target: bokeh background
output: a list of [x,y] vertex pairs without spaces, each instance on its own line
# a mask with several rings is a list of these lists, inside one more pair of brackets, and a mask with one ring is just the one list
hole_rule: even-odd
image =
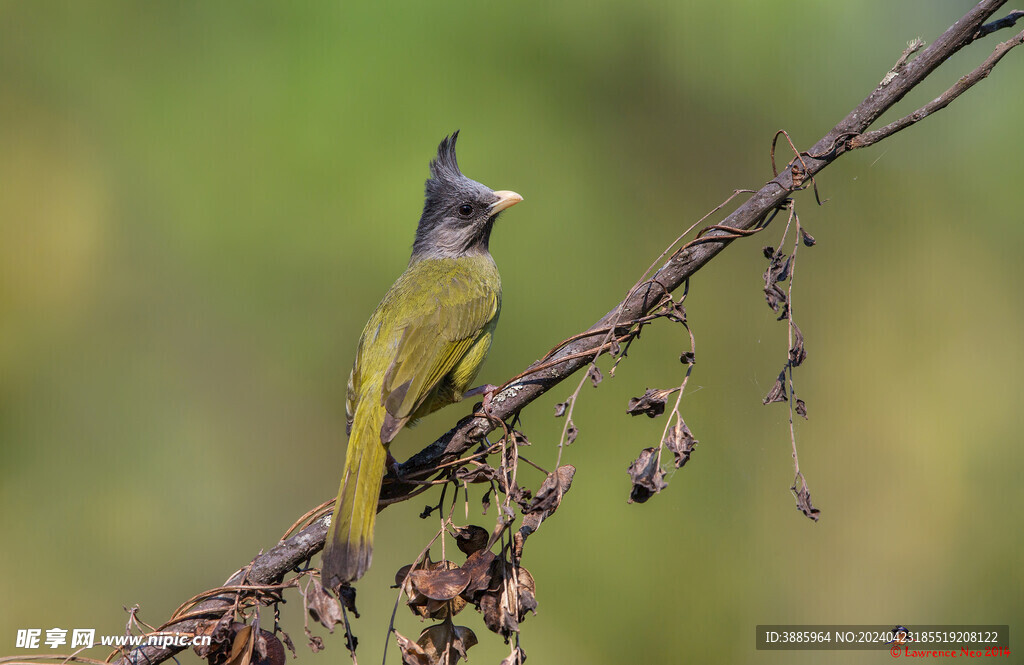
[[[806,149],[870,91],[913,37],[931,40],[967,10],[971,2],[796,2],[253,3],[0,2],[0,539],[0,653],[30,655],[14,648],[17,628],[88,627],[119,634],[133,603],[152,624],[271,545],[295,517],[334,494],[342,465],[345,381],[362,324],[407,259],[429,161],[441,137],[460,127],[459,161],[470,177],[524,194],[525,201],[501,218],[491,245],[505,282],[502,323],[481,380],[499,383],[606,312],[671,239],[734,190],[770,179],[769,143],[779,127]],[[782,225],[727,250],[693,280],[688,306],[699,359],[682,405],[701,447],[664,493],[644,505],[629,505],[626,468],[642,447],[656,444],[663,423],[625,415],[628,397],[679,383],[684,332],[669,323],[648,329],[613,378],[584,391],[576,415],[580,436],[565,456],[579,471],[563,507],[528,544],[524,564],[537,577],[539,610],[523,624],[522,645],[533,662],[876,663],[883,654],[754,651],[754,626],[760,623],[1005,623],[1021,628],[1022,594],[1022,267],[1023,52],[1012,52],[986,81],[939,114],[876,147],[846,156],[817,179],[826,205],[798,195],[802,220],[819,244],[800,251],[793,306],[810,354],[796,381],[811,418],[797,427],[801,461],[823,519],[815,525],[794,509],[786,407],[760,405],[786,357],[786,329],[763,302],[761,246],[777,242]],[[394,597],[392,575],[416,555],[437,524],[415,518],[425,500],[382,512],[373,569],[359,585],[361,659],[379,661]],[[552,466],[559,427],[550,410],[572,390],[567,384],[523,414],[535,461]],[[933,97],[991,52],[993,38],[957,56],[899,108],[902,114]],[[304,645],[299,597],[291,592],[282,616],[305,664],[345,659],[339,633],[316,656]],[[393,451],[405,458],[466,412],[457,405],[401,436]],[[459,616],[480,638],[471,662],[498,662],[508,651],[471,608]],[[400,609],[397,629],[415,637],[422,624]],[[492,525],[473,504],[470,522]]]

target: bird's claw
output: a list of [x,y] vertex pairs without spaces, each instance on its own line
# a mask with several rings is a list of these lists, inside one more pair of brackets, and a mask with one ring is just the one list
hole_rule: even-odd
[[401,463],[387,450],[386,467],[390,473],[400,480],[402,480],[401,467]]
[[499,386],[491,384],[485,384],[472,389],[464,394],[464,397],[475,396],[479,395],[482,396],[482,410],[486,416],[491,417],[491,409],[493,398],[498,392]]

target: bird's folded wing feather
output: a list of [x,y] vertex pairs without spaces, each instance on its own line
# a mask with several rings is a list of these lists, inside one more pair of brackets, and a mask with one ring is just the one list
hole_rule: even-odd
[[464,294],[469,297],[451,296],[451,290],[443,302],[439,301],[426,316],[407,322],[402,332],[400,342],[384,378],[381,399],[389,415],[397,421],[410,418],[444,376],[458,364],[496,313],[497,301],[493,295],[485,293]]

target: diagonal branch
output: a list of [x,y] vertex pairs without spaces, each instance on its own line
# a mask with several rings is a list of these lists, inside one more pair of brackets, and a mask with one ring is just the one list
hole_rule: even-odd
[[996,65],[1009,50],[1024,43],[1024,30],[1009,40],[999,44],[993,52],[979,67],[960,79],[937,98],[913,112],[877,130],[863,133],[850,140],[849,147],[855,149],[870,146],[944,108],[964,92],[988,76]]
[[[921,116],[891,130],[891,126],[865,134],[873,123],[961,48],[1019,19],[1024,13],[1016,11],[1002,19],[984,24],[1007,0],[982,0],[914,59],[903,59],[863,101],[806,152],[802,152],[774,177],[717,225],[710,227],[698,240],[678,248],[652,276],[629,291],[629,295],[586,331],[570,338],[553,353],[535,363],[494,397],[491,408],[493,420],[477,414],[463,418],[455,427],[400,466],[402,479],[426,476],[459,458],[492,430],[594,359],[613,340],[629,335],[631,322],[640,319],[662,304],[664,296],[682,285],[735,239],[764,224],[794,192],[804,188],[812,177],[849,150],[876,143],[942,108],[986,76],[1008,50],[1024,41],[1024,33],[999,46],[989,59],[925,109]],[[317,519],[258,557],[225,584],[274,585],[317,553],[323,546],[327,530],[326,519]],[[193,606],[185,619],[165,625],[164,630],[196,632],[236,605],[237,594],[225,591]],[[118,660],[116,665],[155,664],[171,658],[180,648],[145,646]],[[389,476],[383,486],[380,508],[412,497],[423,485]]]
[[[502,420],[509,418],[570,375],[589,364],[599,349],[608,329],[613,327],[617,336],[629,332],[625,322],[641,318],[659,305],[663,291],[672,292],[712,259],[743,231],[754,229],[785,201],[791,193],[803,188],[806,182],[840,156],[857,146],[853,144],[871,124],[952,55],[982,34],[982,24],[1007,0],[983,0],[904,67],[897,77],[876,87],[874,91],[808,151],[803,153],[722,221],[720,225],[701,237],[701,244],[687,246],[678,251],[646,282],[647,288],[633,289],[629,296],[590,328],[542,362],[535,363],[525,372],[526,376],[495,397],[492,414]],[[487,418],[470,416],[464,419],[443,436],[402,465],[402,476],[419,475],[465,452],[495,427]],[[396,482],[385,484],[381,497],[391,500],[415,487]],[[966,78],[972,81],[964,90],[985,77],[977,74],[986,68],[985,75],[998,61],[987,62]]]

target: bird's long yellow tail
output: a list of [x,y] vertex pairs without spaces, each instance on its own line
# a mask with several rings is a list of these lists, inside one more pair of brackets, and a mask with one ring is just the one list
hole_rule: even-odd
[[359,580],[371,564],[374,525],[387,452],[379,437],[384,417],[384,407],[369,400],[362,400],[355,415],[349,440],[344,472],[325,545],[321,574],[322,584],[328,588],[337,588],[340,584]]

